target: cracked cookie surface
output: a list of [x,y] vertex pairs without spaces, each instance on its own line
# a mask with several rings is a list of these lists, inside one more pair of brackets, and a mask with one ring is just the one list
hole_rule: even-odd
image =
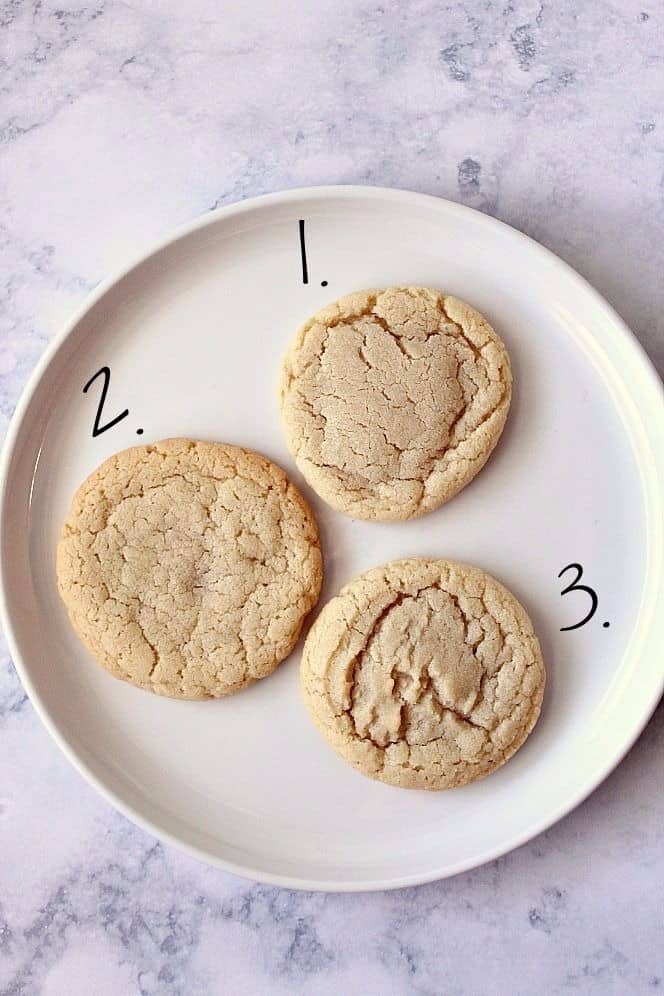
[[90,475],[75,494],[57,549],[58,587],[75,630],[93,655],[115,676],[165,696],[192,699],[222,696],[236,691],[271,673],[294,647],[306,615],[318,599],[322,578],[322,560],[316,523],[304,499],[279,467],[259,454],[230,445],[180,439],[171,439],[118,452]]
[[500,437],[509,410],[512,383],[509,360],[504,344],[482,315],[459,299],[417,286],[355,292],[325,307],[301,327],[284,360],[280,388],[280,404],[287,443],[302,474],[321,497],[338,510],[362,519],[403,520],[428,512],[449,500],[480,471]]
[[546,680],[540,646],[526,611],[505,587],[481,569],[452,561],[415,558],[395,561],[357,577],[323,608],[306,638],[301,667],[301,685],[306,706],[323,737],[347,761],[364,774],[394,786],[435,790],[459,786],[483,778],[510,758],[526,740],[539,715]]

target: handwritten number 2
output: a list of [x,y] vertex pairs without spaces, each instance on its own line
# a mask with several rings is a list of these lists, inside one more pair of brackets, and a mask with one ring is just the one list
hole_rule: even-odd
[[100,399],[95,418],[91,437],[95,438],[104,432],[117,424],[129,414],[129,410],[126,409],[102,426],[100,422],[108,390],[110,379],[110,368],[107,366],[103,366],[90,378],[83,389],[83,393],[87,393],[88,390],[98,377],[102,376],[103,382]]
[[594,616],[598,606],[598,597],[595,591],[587,585],[578,583],[583,575],[583,567],[579,564],[574,562],[569,564],[560,571],[558,578],[560,578],[570,570],[576,571],[576,576],[572,582],[561,591],[561,597],[572,591],[583,591],[590,597],[591,601],[590,609],[582,620],[572,626],[561,627],[560,632],[574,630],[583,626]]

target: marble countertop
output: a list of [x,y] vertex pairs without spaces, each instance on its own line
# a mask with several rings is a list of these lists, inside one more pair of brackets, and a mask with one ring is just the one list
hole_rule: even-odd
[[[624,316],[662,371],[664,365],[664,5],[661,0],[545,1],[324,0],[311,4],[289,0],[186,0],[13,0],[0,4],[0,425],[4,432],[23,385],[50,337],[100,278],[176,225],[211,208],[259,193],[301,185],[350,182],[411,188],[462,201],[511,223],[550,247],[587,277]],[[149,837],[113,811],[68,765],[37,720],[5,652],[0,667],[0,993],[80,996],[128,994],[466,994],[647,993],[664,989],[663,905],[664,867],[664,711],[661,706],[629,756],[587,802],[549,831],[499,861],[447,881],[401,892],[358,896],[297,893],[256,885],[201,865]]]

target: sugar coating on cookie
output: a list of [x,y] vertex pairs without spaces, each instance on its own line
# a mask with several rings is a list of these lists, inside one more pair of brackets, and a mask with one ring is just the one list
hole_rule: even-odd
[[92,654],[115,676],[165,696],[191,699],[225,696],[271,673],[295,646],[305,616],[317,601],[322,579],[322,561],[316,524],[304,499],[279,467],[259,454],[235,446],[182,439],[171,439],[122,451],[104,462],[79,488],[63,528],[57,552],[58,587],[75,629]]
[[394,786],[435,790],[451,788],[483,778],[511,757],[528,737],[539,715],[546,678],[540,647],[527,614],[515,597],[501,584],[481,569],[447,560],[408,559],[393,562],[355,578],[325,606],[307,636],[300,670],[304,700],[319,731],[339,754],[364,774]]
[[420,515],[448,501],[480,471],[500,437],[511,401],[511,375],[508,355],[501,340],[482,315],[461,300],[418,286],[355,292],[324,308],[301,327],[285,358],[280,385],[280,402],[287,443],[301,472],[318,494],[336,509],[361,519],[402,520]]

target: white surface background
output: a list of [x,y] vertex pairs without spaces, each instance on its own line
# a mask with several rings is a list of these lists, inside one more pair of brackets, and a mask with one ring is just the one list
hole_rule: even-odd
[[[325,3],[105,2],[78,5],[16,2],[0,5],[0,418],[5,426],[23,384],[49,337],[100,277],[177,224],[216,205],[270,190],[311,183],[362,182],[406,187],[451,197],[498,216],[542,241],[587,276],[625,318],[662,369],[664,362],[664,118],[663,3],[603,3],[366,3],[329,0]],[[262,887],[211,870],[159,845],[113,812],[67,765],[35,718],[7,659],[0,675],[0,992],[13,994],[338,993],[422,994],[641,993],[664,987],[662,941],[664,716],[661,708],[625,762],[585,804],[555,828],[504,859],[446,882],[393,894],[359,896],[305,895]]]

